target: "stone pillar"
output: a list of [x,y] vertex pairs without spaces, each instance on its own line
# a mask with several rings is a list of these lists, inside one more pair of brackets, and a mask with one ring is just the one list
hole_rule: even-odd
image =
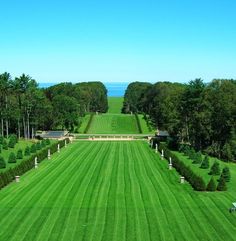
[[20,176],[15,176],[15,180],[18,184],[20,181]]
[[37,163],[38,158],[36,156],[35,158],[35,169],[39,168],[38,167],[38,161]]
[[162,151],[161,156],[163,160],[164,157],[164,150],[162,148]]
[[185,177],[181,176],[180,179],[180,183],[183,184],[185,183]]
[[60,144],[58,142],[57,148],[57,152],[60,153]]
[[172,163],[169,163],[169,170],[172,170]]
[[158,153],[158,144],[156,144],[155,152]]
[[172,159],[173,158],[169,157],[169,164],[172,164]]
[[67,147],[67,142],[65,138],[65,147]]
[[48,159],[51,159],[51,153],[49,148],[48,151]]

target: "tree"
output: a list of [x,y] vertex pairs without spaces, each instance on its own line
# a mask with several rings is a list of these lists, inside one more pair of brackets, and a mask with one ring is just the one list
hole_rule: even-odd
[[23,159],[23,152],[20,148],[17,152],[17,154],[16,158],[19,159]]
[[16,157],[14,153],[12,151],[9,156],[8,163],[16,163]]
[[220,191],[226,191],[227,189],[226,183],[224,177],[220,177],[219,182],[217,186],[217,190]]
[[8,145],[9,148],[14,148],[16,143],[15,139],[11,137],[10,137]]
[[231,177],[229,168],[228,167],[224,167],[221,174],[221,178],[222,176],[226,182],[229,182]]
[[210,191],[215,191],[217,187],[216,188],[216,184],[214,178],[212,177],[209,182],[207,186],[207,189],[205,190]]
[[208,169],[209,167],[209,159],[208,155],[205,155],[205,156],[201,164],[200,168],[204,169]]
[[42,143],[38,142],[36,144],[36,150],[41,150],[42,146],[41,148],[41,144]]
[[46,139],[46,143],[45,141],[46,145],[50,145],[51,141],[50,143],[50,139]]
[[218,162],[216,161],[215,161],[210,170],[209,175],[220,175],[220,167]]
[[31,152],[30,147],[28,145],[25,149],[25,156],[30,156]]
[[8,144],[5,138],[3,141],[3,145],[2,145],[4,150],[8,150]]
[[30,150],[31,153],[36,153],[37,149],[36,151],[36,145],[34,144],[32,144]]
[[193,160],[193,164],[201,164],[202,162],[202,156],[201,152],[196,152],[198,153],[195,153]]
[[234,159],[233,153],[232,153],[230,144],[228,143],[227,143],[223,146],[222,153],[222,158],[225,160],[229,161],[233,161]]
[[0,156],[0,169],[6,168],[6,164],[4,158]]

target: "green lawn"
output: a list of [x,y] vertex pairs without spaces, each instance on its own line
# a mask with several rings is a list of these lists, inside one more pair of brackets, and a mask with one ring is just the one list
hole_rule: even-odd
[[154,134],[156,130],[153,128],[150,129],[148,128],[146,120],[145,120],[143,115],[141,114],[138,115],[139,118],[142,131],[143,134]]
[[90,127],[88,131],[88,133],[95,134],[138,134],[139,132],[138,133],[137,123],[134,115],[116,114],[98,114],[100,115],[95,115],[93,119]]
[[[21,183],[13,183],[0,191],[0,240],[15,241],[31,240],[42,241],[79,240],[100,241],[126,241],[190,240],[224,240],[231,241],[235,240],[235,233],[236,229],[235,214],[229,214],[228,209],[236,194],[235,189],[220,193],[204,193],[194,192],[188,184],[178,184],[179,177],[175,170],[168,171],[166,162],[161,160],[159,156],[149,149],[148,144],[142,141],[130,142],[93,142],[85,141],[72,144],[62,150],[60,154],[56,153],[51,160],[46,160],[39,165],[39,169],[30,171],[21,178]],[[232,165],[234,185],[236,182],[236,168]]]
[[109,105],[108,113],[113,113],[117,114],[121,113],[121,108],[122,110],[124,98],[122,97],[108,97],[108,107]]
[[90,118],[90,114],[86,114],[84,117],[80,117],[79,121],[81,122],[81,125],[78,129],[78,133],[84,133],[84,132],[86,128]]

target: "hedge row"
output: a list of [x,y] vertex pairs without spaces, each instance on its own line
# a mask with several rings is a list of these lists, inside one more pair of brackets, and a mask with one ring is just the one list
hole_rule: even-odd
[[90,117],[86,127],[84,131],[84,133],[87,133],[91,125],[93,118],[95,114],[93,113],[89,115],[91,116]]
[[139,133],[142,133],[142,128],[141,127],[140,120],[137,113],[135,113],[135,116],[136,120]]
[[[21,175],[25,173],[31,169],[34,168],[35,162],[35,158],[37,155],[37,161],[40,162],[48,157],[48,149],[50,149],[50,153],[52,154],[56,152],[57,150],[57,146],[59,143],[61,148],[65,146],[65,140],[61,140],[56,143],[53,144],[49,147],[47,147],[42,150],[36,154],[34,154],[28,159],[23,161],[14,167],[9,169],[4,172],[0,173],[0,189],[1,189],[7,185],[15,179],[15,176]],[[67,138],[66,140],[68,144],[69,143],[69,139]]]
[[189,167],[183,162],[174,154],[168,149],[166,144],[165,143],[161,143],[157,146],[159,146],[159,149],[160,153],[163,149],[164,153],[164,157],[169,160],[170,156],[171,158],[173,167],[177,170],[180,175],[185,177],[186,180],[190,183],[194,190],[199,191],[205,191],[206,189],[206,184],[202,178],[192,171],[190,167]]

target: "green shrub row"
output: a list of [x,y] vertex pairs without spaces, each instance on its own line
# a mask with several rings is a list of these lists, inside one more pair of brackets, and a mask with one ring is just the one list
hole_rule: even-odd
[[90,116],[89,120],[86,127],[84,131],[84,133],[87,133],[91,125],[93,118],[95,114],[93,113],[91,113]]
[[139,133],[142,133],[141,123],[140,122],[139,117],[137,113],[135,113],[135,118],[136,120]]
[[171,157],[173,166],[177,171],[180,175],[184,176],[186,180],[190,183],[194,190],[199,191],[205,191],[206,189],[206,185],[202,177],[201,177],[197,175],[192,171],[190,167],[189,167],[183,162],[173,153],[168,149],[166,144],[162,143],[160,143],[159,146],[159,151],[163,150],[165,158],[168,159]]
[[[1,189],[7,185],[15,179],[15,176],[24,174],[26,172],[33,168],[34,168],[35,160],[36,155],[37,157],[38,162],[40,162],[48,157],[48,149],[50,149],[51,154],[55,153],[57,150],[57,146],[59,143],[61,148],[65,146],[65,142],[66,141],[62,140],[55,143],[50,146],[51,147],[46,147],[36,154],[31,155],[28,159],[24,160],[20,163],[14,167],[9,169],[4,172],[0,173],[0,189]],[[69,139],[65,139],[67,140],[67,143],[69,143]]]

